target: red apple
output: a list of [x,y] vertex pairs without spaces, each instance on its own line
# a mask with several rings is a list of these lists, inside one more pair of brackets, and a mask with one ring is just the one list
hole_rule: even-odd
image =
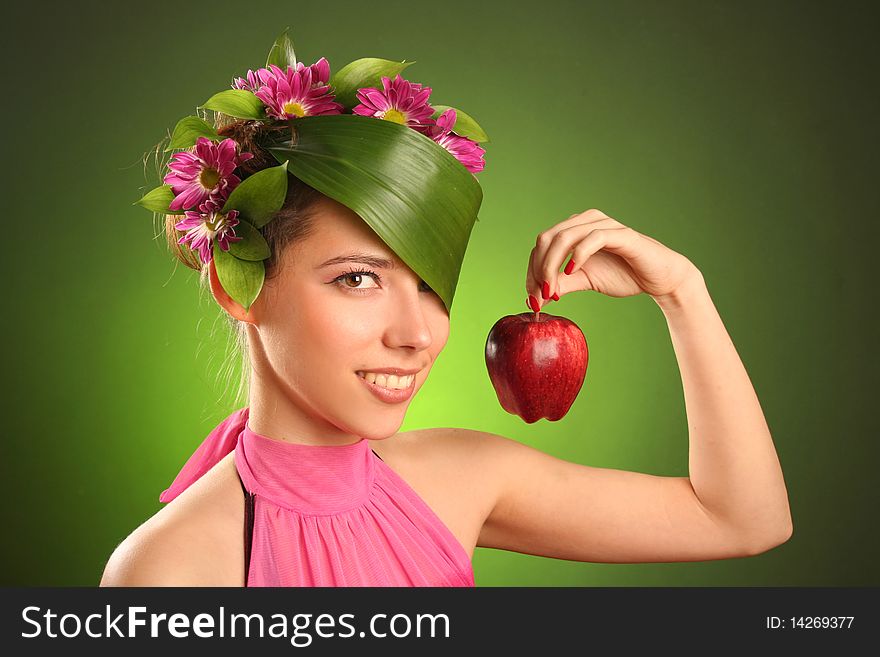
[[543,312],[525,312],[503,317],[497,321],[490,331],[486,341],[485,354],[488,373],[501,405],[507,412],[518,415],[530,425],[543,417],[555,422],[565,416],[579,393],[585,378],[589,355],[586,339],[580,328],[569,319]]

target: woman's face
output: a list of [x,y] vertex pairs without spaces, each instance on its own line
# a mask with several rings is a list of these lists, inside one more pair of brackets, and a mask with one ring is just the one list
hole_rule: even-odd
[[[420,389],[449,337],[449,317],[442,299],[384,243],[356,213],[332,199],[322,198],[314,209],[314,233],[286,248],[277,277],[267,280],[251,311],[254,321],[248,326],[253,371],[251,397],[251,413],[261,409],[264,415],[259,426],[293,440],[351,442],[353,436],[380,439],[396,434],[412,399]],[[356,372],[392,367],[417,370],[412,397],[402,402],[383,401],[374,394]]]

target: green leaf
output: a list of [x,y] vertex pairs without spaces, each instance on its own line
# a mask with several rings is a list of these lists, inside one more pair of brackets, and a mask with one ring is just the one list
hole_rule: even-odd
[[213,248],[213,257],[218,279],[226,293],[247,311],[256,299],[262,287],[265,276],[265,268],[262,260],[258,261],[241,260],[223,249],[214,241]]
[[429,138],[407,126],[370,117],[343,114],[303,117],[292,122],[296,139],[266,145],[278,162],[287,161],[290,172],[302,181],[357,213],[389,247],[438,294],[450,311],[467,244],[482,200],[482,190],[475,177],[449,152]]
[[415,62],[399,62],[377,58],[362,58],[351,62],[340,69],[330,77],[329,85],[333,87],[336,101],[340,103],[349,110],[359,103],[356,96],[358,89],[366,87],[382,88],[381,79],[384,75],[394,80],[396,75]]
[[297,62],[292,41],[288,36],[289,26],[276,40],[269,52],[266,62],[266,68],[273,64],[285,71],[289,65],[295,69]]
[[257,228],[264,226],[282,206],[285,200],[287,192],[288,170],[284,164],[261,170],[247,178],[234,189],[228,198],[221,212],[227,212],[231,209],[239,210],[247,221]]
[[215,94],[199,108],[214,110],[236,118],[261,120],[266,118],[264,105],[251,91],[239,89],[229,89]]
[[242,240],[229,243],[229,251],[236,257],[243,260],[253,261],[262,260],[269,258],[271,254],[268,244],[262,234],[247,220],[240,219],[238,224],[234,228],[236,236],[244,238]]
[[456,113],[456,121],[453,127],[453,131],[457,134],[461,136],[467,137],[477,142],[488,142],[489,138],[476,121],[471,116],[459,109],[444,105],[431,105],[436,109],[432,116],[435,120],[441,114],[448,109],[454,109]]
[[187,149],[193,146],[199,137],[205,137],[218,142],[224,138],[217,134],[216,130],[204,120],[195,116],[187,116],[178,121],[173,131],[170,143],[165,150],[166,152],[177,149]]
[[150,191],[132,205],[138,204],[150,211],[165,214],[184,214],[184,210],[170,210],[169,207],[175,196],[170,185],[162,185]]

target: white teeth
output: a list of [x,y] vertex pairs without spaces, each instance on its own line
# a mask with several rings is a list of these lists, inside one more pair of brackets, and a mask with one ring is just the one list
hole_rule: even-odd
[[357,374],[369,382],[383,387],[395,389],[404,389],[408,388],[412,385],[415,375],[411,375],[401,376],[372,373],[366,373],[358,371]]

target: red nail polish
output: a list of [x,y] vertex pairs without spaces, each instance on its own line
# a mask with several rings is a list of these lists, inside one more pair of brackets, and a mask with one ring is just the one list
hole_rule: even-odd
[[564,270],[565,275],[570,275],[574,268],[574,263],[573,259],[570,259],[566,266]]
[[542,295],[543,299],[547,299],[550,297],[549,286],[548,282],[544,280],[542,288]]
[[554,293],[551,298],[552,300],[557,301],[558,301],[560,297],[559,297],[558,293]]
[[528,310],[532,310],[530,303],[531,303],[530,300],[531,295],[528,295],[530,296],[526,298],[525,302]]
[[530,294],[529,297],[529,304],[532,311],[536,313],[540,311],[540,306],[539,302],[536,297]]

